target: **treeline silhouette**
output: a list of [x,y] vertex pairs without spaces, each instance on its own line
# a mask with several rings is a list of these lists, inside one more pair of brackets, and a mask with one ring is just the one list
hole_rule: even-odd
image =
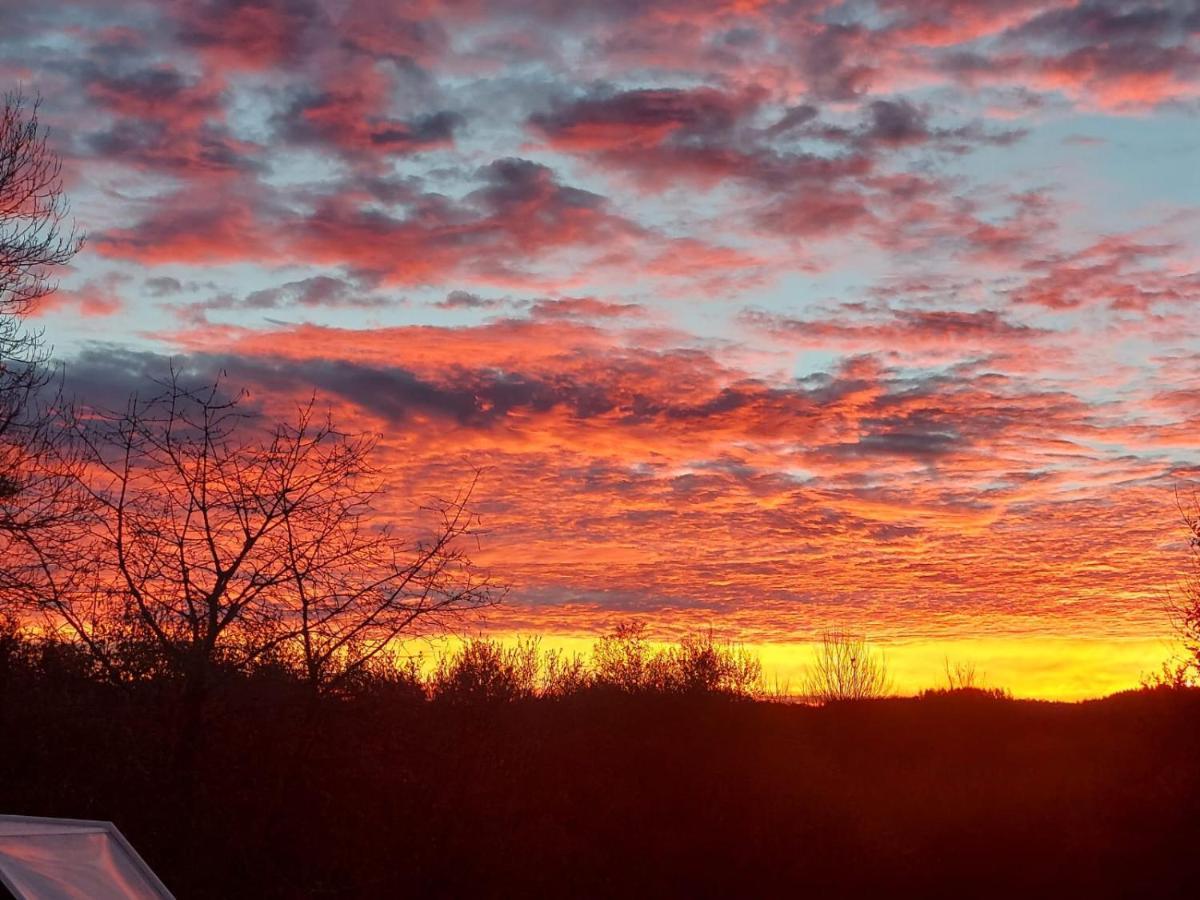
[[76,643],[23,632],[10,623],[0,635],[0,808],[35,814],[109,818],[116,821],[179,897],[599,896],[1014,896],[1195,896],[1194,850],[1200,840],[1199,696],[1193,690],[1158,688],[1081,704],[1017,701],[977,688],[943,688],[916,698],[834,702],[814,707],[773,701],[764,691],[756,659],[704,634],[667,648],[652,647],[636,625],[603,636],[588,659],[540,651],[533,640],[514,646],[474,640],[432,666],[380,659],[334,691],[316,690],[297,668],[271,659],[218,669],[192,752],[180,755],[183,683],[168,672],[114,683]]

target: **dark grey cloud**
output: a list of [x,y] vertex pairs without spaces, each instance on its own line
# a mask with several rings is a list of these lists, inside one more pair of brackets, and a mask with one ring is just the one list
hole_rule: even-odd
[[279,308],[291,306],[337,308],[342,307],[373,308],[391,305],[389,298],[374,296],[364,293],[360,285],[342,279],[324,275],[320,275],[283,284],[277,287],[248,293],[244,299],[244,305],[250,308]]
[[302,145],[319,145],[338,152],[368,156],[412,153],[451,143],[458,129],[466,122],[463,115],[453,110],[437,110],[404,119],[393,116],[385,99],[369,95],[351,83],[335,90],[300,92],[275,118],[277,138],[285,142]]
[[903,99],[895,100],[874,100],[867,106],[868,122],[861,134],[861,139],[869,143],[881,143],[887,145],[901,145],[925,141],[931,137],[926,115],[912,103]]
[[533,201],[541,201],[541,214],[548,220],[558,218],[564,210],[573,208],[598,209],[606,203],[605,198],[592,192],[562,184],[548,166],[520,158],[505,158],[493,161],[477,170],[476,177],[485,182],[485,186],[472,193],[469,198],[478,202],[491,213],[498,216],[521,213]]
[[183,288],[182,284],[178,279],[167,276],[159,276],[146,279],[144,285],[147,292],[156,297],[161,297],[181,292]]
[[683,140],[708,135],[719,135],[728,132],[740,118],[753,109],[736,97],[707,88],[691,89],[663,88],[659,89],[642,89],[617,92],[601,89],[559,106],[551,111],[533,114],[529,121],[533,127],[551,137],[569,137],[578,130],[604,126],[627,129],[634,139],[640,131],[667,128],[679,129]]
[[1005,37],[1011,41],[1037,40],[1046,42],[1057,48],[1168,45],[1177,43],[1200,31],[1200,6],[1193,0],[1085,0],[1077,4],[1050,8],[1008,32]]
[[502,298],[486,298],[470,292],[461,290],[453,290],[447,294],[443,300],[437,302],[435,306],[442,309],[492,309],[508,305],[509,301]]

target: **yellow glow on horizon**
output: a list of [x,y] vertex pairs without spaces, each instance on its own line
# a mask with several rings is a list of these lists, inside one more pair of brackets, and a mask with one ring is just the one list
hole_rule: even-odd
[[[898,694],[913,695],[927,688],[946,687],[945,663],[973,665],[979,687],[1005,688],[1018,698],[1072,701],[1100,697],[1138,686],[1142,677],[1157,670],[1172,650],[1164,640],[1026,637],[1010,638],[947,639],[876,644],[876,649],[884,655]],[[768,644],[750,648],[759,653],[768,680],[775,673],[795,691],[803,680],[804,668],[812,656],[813,645]]]
[[[1029,636],[1023,637],[940,639],[870,643],[873,648],[884,655],[898,695],[911,696],[925,689],[946,687],[945,663],[973,665],[978,687],[1008,689],[1015,698],[1073,701],[1095,698],[1138,687],[1143,676],[1157,671],[1174,649],[1168,640],[1151,638],[1072,638]],[[805,669],[813,658],[815,643],[747,643],[743,645],[760,658],[768,687],[780,686],[793,694],[801,694]],[[597,636],[553,633],[538,635],[541,649],[589,656]],[[488,636],[507,643],[531,635],[496,632]],[[454,637],[438,643],[435,650],[453,650],[462,640]],[[650,642],[663,647],[670,642]]]

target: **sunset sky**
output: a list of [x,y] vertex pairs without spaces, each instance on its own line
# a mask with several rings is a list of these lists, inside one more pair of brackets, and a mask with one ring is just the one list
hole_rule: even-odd
[[619,618],[643,617],[660,638],[706,627],[759,648],[770,671],[790,677],[807,658],[805,644],[830,627],[862,631],[889,654],[903,689],[936,683],[944,658],[969,662],[1018,694],[1079,698],[1131,686],[1170,652],[1162,598],[1187,561],[1177,502],[1200,472],[1200,3],[956,0],[379,2],[375,0],[0,2],[0,82],[40,95],[86,246],[37,316],[83,398],[112,405],[175,362],[250,387],[254,401],[279,412],[316,390],[346,428],[378,431],[400,525],[418,500],[449,493],[484,466],[476,497],[486,532],[473,556],[512,589],[485,627],[575,646]]

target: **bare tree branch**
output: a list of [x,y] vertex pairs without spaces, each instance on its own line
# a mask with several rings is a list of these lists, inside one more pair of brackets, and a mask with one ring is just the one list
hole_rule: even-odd
[[29,329],[24,319],[34,302],[54,289],[49,272],[68,262],[83,243],[72,227],[64,230],[68,209],[62,192],[61,161],[47,144],[47,134],[38,121],[38,102],[27,103],[19,93],[5,94],[0,119],[0,605],[13,606],[38,602],[56,583],[52,574],[69,545],[80,509],[70,469],[72,461],[62,422],[69,413],[60,390],[54,390],[55,373],[49,364],[50,354],[39,332]]
[[[134,397],[122,413],[95,413],[75,424],[84,463],[77,476],[96,511],[88,539],[99,574],[96,584],[116,598],[103,614],[144,632],[187,681],[203,689],[219,665],[246,666],[271,656],[291,664],[317,689],[334,689],[401,638],[442,628],[465,612],[497,601],[502,592],[474,570],[462,546],[479,524],[469,505],[479,474],[459,497],[437,506],[438,526],[426,542],[405,543],[374,521],[373,502],[380,493],[379,475],[369,463],[377,438],[340,433],[311,399],[297,410],[294,420],[269,427],[243,407],[244,395],[226,397],[219,383],[192,389],[173,369],[158,395],[145,400]],[[81,637],[89,629],[78,609],[102,609],[89,586],[81,595],[55,601],[62,617]]]

